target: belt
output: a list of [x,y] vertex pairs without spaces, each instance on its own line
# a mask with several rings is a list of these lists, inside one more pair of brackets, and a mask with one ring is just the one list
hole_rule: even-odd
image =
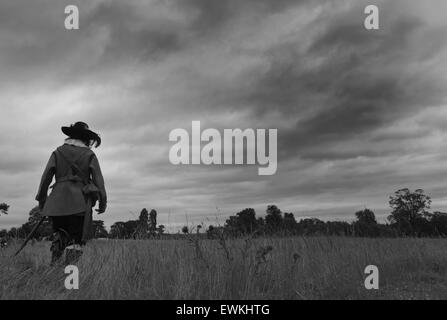
[[83,181],[80,177],[72,175],[68,175],[56,179],[56,182],[49,188],[54,188],[54,187],[56,184],[69,181],[74,182],[83,182]]

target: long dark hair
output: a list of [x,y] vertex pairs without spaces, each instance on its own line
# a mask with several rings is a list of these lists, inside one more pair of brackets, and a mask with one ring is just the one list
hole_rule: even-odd
[[69,136],[69,138],[76,139],[82,141],[85,145],[89,147],[93,146],[96,148],[100,146],[101,144],[101,138],[98,134],[91,132],[87,135],[78,135],[74,134]]

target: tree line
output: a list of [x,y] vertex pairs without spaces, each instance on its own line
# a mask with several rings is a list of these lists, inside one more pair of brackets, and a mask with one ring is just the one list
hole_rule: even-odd
[[[402,236],[423,237],[447,237],[447,213],[437,211],[429,212],[432,200],[421,188],[414,191],[405,188],[397,191],[389,198],[391,212],[384,224],[377,222],[374,212],[366,208],[355,213],[355,220],[351,222],[341,221],[325,221],[315,218],[307,218],[297,221],[293,213],[283,212],[275,205],[269,205],[264,217],[257,217],[254,208],[247,208],[228,218],[223,226],[216,226],[210,225],[206,231],[208,238],[215,238],[223,235],[233,237],[252,235],[256,236],[297,235],[307,236],[312,235],[374,237],[398,237]],[[132,239],[147,239],[161,236],[165,234],[165,225],[157,225],[157,211],[153,209],[149,211],[143,208],[137,220],[132,220],[115,222],[108,232],[101,220],[93,220],[94,234],[95,238]],[[25,238],[40,219],[39,207],[35,207],[30,211],[28,221],[20,227],[7,230],[0,230],[0,238]],[[35,233],[36,239],[50,238],[52,234],[51,223],[46,220]],[[7,214],[9,206],[2,202],[0,209],[2,213]],[[191,233],[187,225],[181,229],[184,234]],[[198,234],[203,226],[199,225],[196,229]]]
[[[123,222],[116,222],[110,227],[110,232],[106,229],[102,220],[93,220],[93,230],[94,238],[136,239],[145,239],[162,235],[165,229],[165,225],[157,225],[157,211],[153,209],[149,212],[144,208],[141,212],[137,220],[131,220]],[[33,228],[41,219],[40,210],[38,206],[37,206],[30,211],[28,221],[18,228],[14,227],[8,230],[4,229],[0,231],[0,238],[24,238],[30,233]],[[46,218],[34,234],[34,239],[50,239],[52,236],[52,227],[49,220]]]
[[424,237],[447,237],[447,213],[437,211],[429,213],[431,198],[425,194],[421,188],[412,192],[407,188],[396,191],[389,199],[391,211],[386,223],[382,224],[377,222],[374,212],[366,208],[355,213],[355,220],[351,222],[339,221],[325,221],[315,218],[308,218],[297,221],[292,213],[282,212],[276,205],[268,205],[265,217],[256,217],[255,209],[247,208],[228,218],[223,227],[210,226],[206,232],[211,239],[222,233],[231,236],[241,236],[250,234],[257,235],[315,235],[373,237],[397,237],[401,236]]

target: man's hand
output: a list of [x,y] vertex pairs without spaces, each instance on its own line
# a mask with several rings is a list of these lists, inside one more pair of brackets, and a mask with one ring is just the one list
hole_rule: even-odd
[[96,214],[101,214],[105,212],[106,210],[106,205],[104,205],[100,204],[98,209],[94,210],[98,213]]

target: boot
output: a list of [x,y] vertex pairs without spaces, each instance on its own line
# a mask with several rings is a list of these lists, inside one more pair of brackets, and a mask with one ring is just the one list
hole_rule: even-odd
[[72,265],[78,262],[83,253],[82,249],[80,245],[74,244],[76,245],[71,245],[65,248],[65,265]]
[[55,265],[60,259],[62,256],[64,252],[65,247],[65,243],[63,235],[59,232],[55,232],[53,235],[53,239],[52,244],[50,250],[52,254],[51,261],[51,265]]
[[50,250],[52,254],[51,263],[51,265],[54,265],[59,262],[63,254],[65,249],[69,242],[69,238],[67,232],[62,229],[57,230],[59,231],[54,232],[52,237],[53,239],[52,244]]

